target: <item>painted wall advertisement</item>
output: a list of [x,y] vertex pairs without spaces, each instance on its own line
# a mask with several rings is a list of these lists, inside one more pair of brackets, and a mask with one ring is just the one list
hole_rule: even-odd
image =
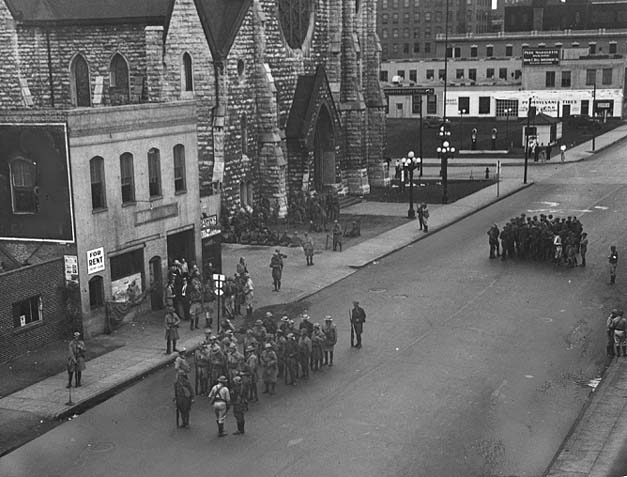
[[111,283],[112,299],[115,302],[126,302],[130,301],[133,302],[142,292],[142,273],[137,273],[117,280]]
[[87,256],[88,274],[92,274],[101,271],[105,270],[105,264],[104,260],[105,256],[104,253],[104,249],[105,248],[101,247],[96,249],[88,251]]

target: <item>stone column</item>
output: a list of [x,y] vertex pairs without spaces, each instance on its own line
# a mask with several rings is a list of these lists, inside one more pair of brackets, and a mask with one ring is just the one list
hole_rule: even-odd
[[164,31],[163,26],[147,26],[145,29],[146,55],[146,76],[145,80],[147,101],[152,102],[157,102],[161,100],[163,77],[163,37]]
[[363,88],[365,93],[367,112],[367,126],[366,149],[369,183],[374,186],[387,186],[391,183],[384,164],[386,123],[385,104],[385,97],[379,82],[381,51],[379,39],[377,33],[376,13],[377,7],[377,0],[367,0],[362,8],[366,9],[365,16],[364,41],[362,58],[365,63]]
[[269,65],[266,61],[266,52],[265,15],[258,0],[254,0],[253,9],[253,32],[255,49],[254,54],[255,61],[254,78],[258,128],[260,195],[268,201],[272,209],[278,203],[279,217],[284,218],[287,214],[287,193],[286,188],[287,162],[283,152],[281,136],[278,126],[278,106],[276,102],[276,89]]
[[343,125],[345,145],[345,155],[343,168],[346,172],[348,181],[349,193],[357,195],[369,194],[370,189],[367,170],[364,143],[365,143],[366,105],[359,87],[359,68],[357,55],[356,34],[354,21],[356,13],[355,0],[343,0],[342,11],[342,37],[340,101],[339,107]]

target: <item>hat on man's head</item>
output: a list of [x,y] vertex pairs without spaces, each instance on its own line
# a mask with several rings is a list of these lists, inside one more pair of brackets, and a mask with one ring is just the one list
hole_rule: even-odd
[[205,328],[204,330],[204,334],[206,335],[210,335],[211,337],[212,333],[212,332],[211,328]]
[[80,332],[76,331],[72,334],[76,337],[80,337]]
[[268,317],[268,318],[273,316],[271,312],[270,313],[269,311],[265,313],[265,316]]
[[266,349],[271,348],[272,346],[272,344],[270,343],[266,343],[264,347]]
[[353,301],[353,305],[358,305],[359,303],[359,301],[355,301],[357,300]]
[[289,322],[289,319],[287,315],[284,315],[281,319],[280,321]]
[[218,378],[218,382],[223,383],[227,383],[228,381],[226,377],[225,376],[221,376]]
[[307,322],[310,318],[308,314],[304,314],[302,318],[303,320],[307,320]]
[[325,321],[332,321],[332,317],[328,315],[325,317]]
[[259,320],[256,320],[254,324],[257,325],[263,325],[263,324],[262,320],[258,319]]

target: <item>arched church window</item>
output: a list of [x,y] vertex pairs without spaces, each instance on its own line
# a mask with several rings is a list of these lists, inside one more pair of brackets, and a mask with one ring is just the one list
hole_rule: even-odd
[[71,72],[71,84],[72,97],[74,105],[81,107],[89,107],[91,104],[89,74],[89,68],[86,60],[81,54],[77,54],[72,61],[70,68]]
[[279,0],[278,5],[279,20],[284,37],[290,47],[296,49],[300,49],[305,41],[310,28],[311,18],[313,11],[313,4],[312,0]]
[[110,94],[111,104],[115,105],[128,103],[130,99],[129,80],[129,71],[127,62],[121,54],[116,53],[111,60],[110,69]]

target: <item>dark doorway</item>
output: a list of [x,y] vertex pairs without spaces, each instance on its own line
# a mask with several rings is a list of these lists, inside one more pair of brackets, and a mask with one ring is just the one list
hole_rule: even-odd
[[335,184],[335,144],[334,140],[332,119],[327,108],[323,106],[320,111],[317,122],[316,127],[314,147],[315,160],[314,167],[314,186],[317,191],[322,191],[325,185],[330,185]]
[[155,256],[150,259],[149,264],[150,281],[149,285],[151,288],[151,310],[158,310],[163,308],[163,290],[162,271],[161,256]]
[[[205,279],[210,279],[209,275],[213,273],[221,273],[222,269],[221,240],[221,234],[218,234],[202,240],[202,251],[203,263],[202,272]],[[212,267],[208,267],[211,262]]]
[[562,112],[562,117],[564,118],[568,118],[571,114],[571,105],[563,105]]
[[167,243],[168,265],[170,265],[176,260],[180,261],[184,258],[187,262],[190,269],[195,262],[196,262],[194,240],[194,228],[173,234],[167,236]]

